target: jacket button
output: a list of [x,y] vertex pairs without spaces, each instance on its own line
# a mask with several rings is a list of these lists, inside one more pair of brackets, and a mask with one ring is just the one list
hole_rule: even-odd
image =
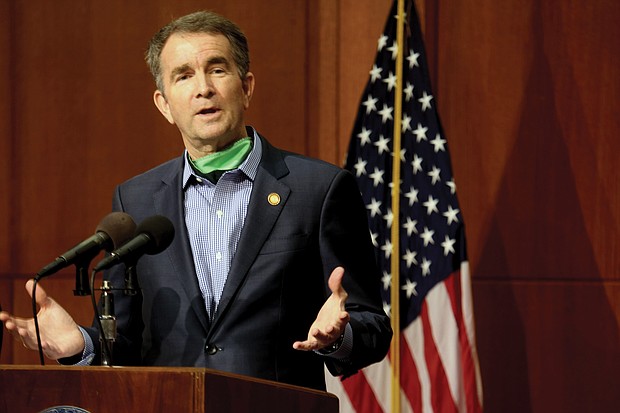
[[208,344],[205,349],[207,354],[210,355],[215,355],[218,351],[219,350],[215,344]]

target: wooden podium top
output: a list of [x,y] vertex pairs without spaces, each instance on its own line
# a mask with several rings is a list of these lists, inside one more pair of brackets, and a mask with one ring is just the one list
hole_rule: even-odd
[[338,412],[338,399],[333,394],[300,387],[202,368],[118,367],[97,367],[0,365],[0,412],[38,412],[57,406],[75,406],[92,413],[121,412],[275,412],[325,413]]

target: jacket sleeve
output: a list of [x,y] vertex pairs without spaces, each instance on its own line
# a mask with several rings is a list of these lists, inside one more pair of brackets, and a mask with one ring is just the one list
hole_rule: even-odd
[[389,318],[384,312],[382,303],[380,274],[375,261],[375,253],[372,246],[365,208],[354,178],[348,171],[342,171],[335,178],[326,195],[321,216],[320,241],[320,250],[323,262],[326,281],[335,266],[342,266],[345,270],[343,285],[348,294],[346,309],[350,315],[350,322],[353,332],[353,345],[349,357],[339,360],[326,357],[325,361],[328,369],[334,375],[347,377],[370,364],[380,361],[386,356],[392,337],[392,331]]

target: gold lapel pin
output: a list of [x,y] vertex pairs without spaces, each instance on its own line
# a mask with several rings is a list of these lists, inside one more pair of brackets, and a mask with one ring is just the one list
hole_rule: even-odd
[[275,206],[277,206],[280,202],[281,199],[279,194],[275,193],[270,193],[267,198],[268,201],[270,205]]

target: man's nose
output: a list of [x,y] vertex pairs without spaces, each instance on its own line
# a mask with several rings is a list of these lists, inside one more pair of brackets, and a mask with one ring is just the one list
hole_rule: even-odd
[[213,94],[214,90],[213,85],[208,75],[200,73],[195,76],[196,82],[196,97],[209,97]]

